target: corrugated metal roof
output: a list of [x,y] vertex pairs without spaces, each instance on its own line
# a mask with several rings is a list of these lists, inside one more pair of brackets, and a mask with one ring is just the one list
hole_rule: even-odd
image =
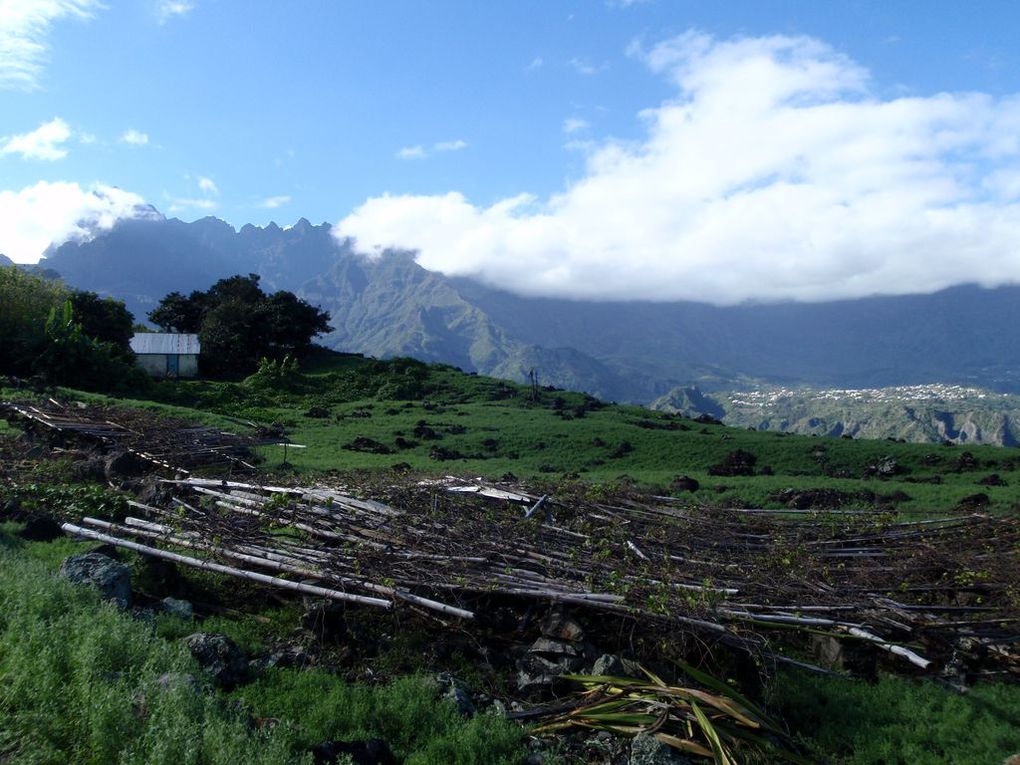
[[178,355],[199,354],[201,350],[198,335],[194,334],[150,333],[138,333],[133,336],[130,342],[131,349],[137,354],[142,355],[157,354]]

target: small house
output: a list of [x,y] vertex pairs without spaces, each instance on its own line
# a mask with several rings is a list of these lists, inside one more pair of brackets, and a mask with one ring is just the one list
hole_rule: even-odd
[[193,378],[198,376],[198,359],[200,352],[199,336],[195,334],[154,333],[137,333],[131,338],[130,347],[136,356],[138,365],[153,377],[162,378]]

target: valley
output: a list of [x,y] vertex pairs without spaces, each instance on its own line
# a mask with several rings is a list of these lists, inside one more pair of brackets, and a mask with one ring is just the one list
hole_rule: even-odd
[[337,239],[330,224],[313,225],[303,218],[291,227],[245,225],[237,230],[215,217],[184,223],[148,209],[85,241],[72,241],[51,249],[39,266],[59,273],[71,286],[124,300],[139,321],[170,291],[190,292],[231,274],[257,272],[268,290],[287,289],[331,312],[335,331],[321,340],[332,349],[384,358],[405,355],[521,382],[535,369],[542,384],[587,392],[607,400],[647,404],[677,387],[694,386],[707,392],[767,387],[841,389],[940,384],[982,388],[1003,393],[1020,391],[1020,287],[955,287],[932,294],[814,303],[743,304],[725,307],[689,302],[591,302],[523,297],[466,278],[451,278],[421,268],[410,253],[388,252],[372,259],[357,254],[349,240]]

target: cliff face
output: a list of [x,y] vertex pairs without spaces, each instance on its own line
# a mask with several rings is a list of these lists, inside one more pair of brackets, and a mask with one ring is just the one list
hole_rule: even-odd
[[[40,266],[57,271],[72,286],[122,298],[140,321],[169,291],[206,290],[217,278],[257,272],[267,290],[287,289],[331,312],[336,332],[325,340],[332,348],[380,356],[407,355],[454,364],[464,369],[524,380],[533,367],[543,383],[581,390],[617,401],[648,403],[679,385],[711,391],[737,390],[753,382],[771,386],[862,389],[938,382],[1020,393],[1020,286],[986,289],[966,285],[931,294],[811,304],[793,303],[720,307],[700,303],[592,302],[522,297],[466,279],[454,279],[421,268],[408,253],[392,252],[370,260],[355,253],[347,241],[337,241],[329,224],[313,225],[303,218],[291,227],[245,225],[239,231],[215,217],[187,223],[152,213],[123,222],[85,242],[68,242],[53,250]],[[860,430],[867,420],[816,412],[816,404],[802,415],[766,412],[759,419],[823,419],[828,429]],[[974,430],[964,424],[945,425],[961,439]],[[998,426],[981,423],[982,434]],[[955,404],[943,410],[956,417]]]
[[912,442],[944,442],[1017,446],[1020,432],[1020,396],[1003,394],[955,386],[931,385],[865,390],[760,389],[740,392],[717,392],[708,396],[695,389],[677,389],[653,402],[652,409],[694,415],[706,413],[719,417],[727,425],[810,435],[878,439],[900,439]]

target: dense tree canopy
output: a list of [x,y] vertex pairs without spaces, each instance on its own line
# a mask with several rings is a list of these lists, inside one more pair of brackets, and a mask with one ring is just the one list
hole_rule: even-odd
[[169,293],[148,316],[153,323],[168,332],[197,333],[202,344],[202,360],[204,371],[211,373],[243,373],[253,371],[261,358],[279,359],[287,355],[301,355],[311,347],[312,339],[318,334],[330,331],[329,314],[286,291],[281,291],[268,295],[259,286],[260,277],[254,273],[247,276],[236,275],[219,281],[206,291],[195,291],[186,297],[178,292]]
[[76,291],[71,294],[70,298],[75,321],[80,324],[84,334],[96,340],[109,343],[121,353],[126,353],[130,347],[130,341],[134,333],[134,318],[123,302],[108,297],[102,298],[94,292]]
[[48,382],[95,390],[118,391],[145,385],[148,379],[133,366],[133,355],[129,347],[133,318],[123,303],[88,292],[70,290],[60,281],[24,271],[14,266],[0,267],[0,373],[22,377],[39,376]]

